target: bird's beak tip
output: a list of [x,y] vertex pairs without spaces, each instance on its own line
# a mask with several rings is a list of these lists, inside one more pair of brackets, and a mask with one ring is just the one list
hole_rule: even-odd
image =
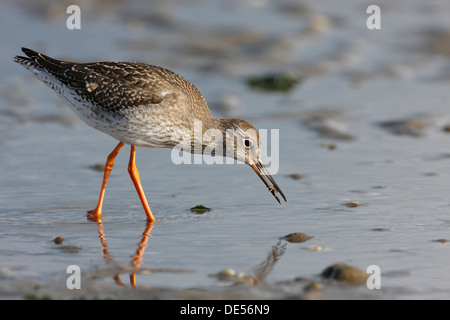
[[278,194],[278,191],[285,201],[286,202],[286,198],[284,194],[273,178],[269,173],[265,167],[261,162],[257,162],[256,164],[252,164],[250,165],[260,178],[278,202],[281,204],[281,202],[279,198],[277,192]]

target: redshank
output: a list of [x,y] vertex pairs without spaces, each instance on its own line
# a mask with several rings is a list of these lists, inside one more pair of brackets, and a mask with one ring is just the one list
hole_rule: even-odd
[[[167,69],[138,62],[107,62],[79,63],[57,60],[27,48],[21,48],[27,57],[15,55],[14,60],[29,70],[40,80],[55,91],[82,120],[90,126],[107,134],[118,140],[118,144],[108,157],[105,165],[103,181],[97,205],[93,210],[88,211],[88,220],[100,221],[102,216],[102,206],[106,185],[116,157],[125,143],[131,145],[131,149],[128,170],[145,211],[148,221],[155,221],[142,187],[135,161],[136,147],[173,148],[182,148],[190,152],[203,154],[205,150],[226,150],[222,154],[248,164],[258,175],[279,203],[278,192],[286,202],[285,196],[261,161],[261,142],[257,131],[250,123],[240,119],[214,118],[211,114],[204,97],[194,85],[181,76]],[[200,121],[202,134],[211,129],[217,130],[223,135],[223,139],[214,139],[208,144],[197,140],[194,128]]]

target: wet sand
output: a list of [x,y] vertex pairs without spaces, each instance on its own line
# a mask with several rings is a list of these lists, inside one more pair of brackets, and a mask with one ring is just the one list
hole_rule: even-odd
[[[195,1],[150,1],[147,6],[138,1],[116,1],[114,5],[84,4],[80,30],[67,30],[65,4],[51,5],[49,1],[7,1],[0,3],[0,68],[0,261],[0,299],[432,299],[450,299],[448,266],[450,153],[449,58],[450,6],[440,1],[381,3],[381,30],[368,30],[366,26],[368,1],[341,1],[339,5],[328,1]],[[102,176],[102,165],[117,142],[85,125],[47,88],[11,60],[23,45],[55,57],[79,61],[117,60],[142,62],[164,66],[186,77],[201,90],[215,116],[245,118],[260,129],[279,129],[279,172],[274,176],[289,201],[281,206],[270,195],[254,173],[245,165],[173,165],[170,150],[137,149],[137,165],[153,212],[160,221],[149,227],[127,172],[127,151],[119,154],[106,191],[103,224],[86,221],[86,211],[95,207]],[[364,281],[370,266],[378,266],[381,273],[381,289],[369,289]],[[67,289],[68,266],[77,265],[81,271],[81,289]],[[201,205],[210,210],[190,210]],[[134,276],[136,287],[129,283]]]

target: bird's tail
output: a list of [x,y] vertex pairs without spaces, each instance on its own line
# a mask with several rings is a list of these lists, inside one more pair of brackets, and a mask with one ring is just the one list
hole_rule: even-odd
[[17,56],[13,57],[13,60],[26,68],[33,73],[35,77],[42,81],[49,86],[53,88],[55,84],[54,78],[59,79],[64,79],[64,73],[70,68],[73,63],[54,59],[45,55],[30,49],[26,48],[22,48],[23,53],[27,56]]
[[16,62],[24,66],[29,69],[32,68],[36,68],[41,67],[37,60],[39,56],[39,53],[30,49],[26,48],[22,48],[22,50],[27,56],[28,57],[20,56],[14,56],[13,59]]
[[68,62],[64,62],[56,59],[54,59],[45,55],[30,49],[22,47],[22,51],[27,55],[25,56],[14,56],[12,60],[22,65],[31,71],[35,73],[43,69],[55,75],[62,73],[66,70]]

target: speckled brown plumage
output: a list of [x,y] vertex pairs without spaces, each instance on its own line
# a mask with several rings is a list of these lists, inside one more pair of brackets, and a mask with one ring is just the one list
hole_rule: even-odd
[[[77,63],[57,60],[29,49],[23,48],[24,53],[29,57],[16,56],[15,61],[20,63],[32,71],[36,76],[69,102],[69,106],[88,124],[126,143],[142,146],[163,147],[173,147],[181,142],[186,137],[172,132],[161,131],[157,139],[161,145],[154,141],[141,130],[143,125],[150,127],[161,126],[169,120],[176,126],[185,130],[192,128],[195,119],[202,119],[205,131],[212,126],[213,119],[205,100],[197,88],[181,76],[167,69],[138,62],[109,62]],[[123,137],[132,133],[149,143],[140,140],[137,143]]]
[[179,75],[167,69],[138,62],[110,62],[76,63],[57,60],[28,49],[23,50],[29,57],[16,56],[16,61],[37,68],[42,68],[62,83],[76,91],[79,96],[106,110],[116,110],[126,108],[131,108],[141,105],[150,105],[163,103],[165,95],[172,93],[182,95],[196,104],[197,108],[188,111],[209,114],[204,98],[195,86]]

